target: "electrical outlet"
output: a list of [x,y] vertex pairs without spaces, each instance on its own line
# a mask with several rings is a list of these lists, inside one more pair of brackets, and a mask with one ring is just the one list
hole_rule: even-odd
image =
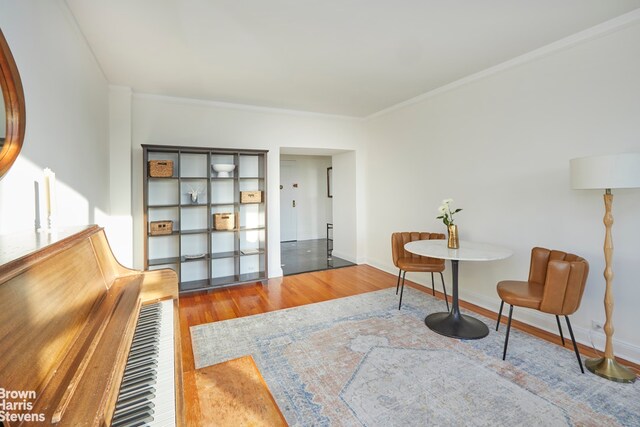
[[594,320],[592,320],[591,323],[591,329],[596,331],[600,331],[603,329],[603,325],[602,322]]

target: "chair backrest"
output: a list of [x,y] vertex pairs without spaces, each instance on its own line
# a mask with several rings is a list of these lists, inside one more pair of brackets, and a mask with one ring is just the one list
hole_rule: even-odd
[[410,242],[420,240],[445,239],[445,235],[442,233],[418,232],[393,232],[391,238],[393,264],[398,268],[398,259],[403,258],[413,258],[428,262],[432,264],[444,264],[444,260],[433,258],[420,256],[412,253],[405,250],[404,245]]
[[529,277],[529,281],[543,285],[544,289],[540,310],[544,312],[560,315],[568,315],[573,313],[579,308],[588,276],[589,266],[586,260],[576,255],[560,251],[537,247],[532,249]]

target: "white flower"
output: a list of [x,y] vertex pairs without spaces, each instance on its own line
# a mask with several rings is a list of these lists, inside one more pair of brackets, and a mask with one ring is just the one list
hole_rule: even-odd
[[449,205],[453,203],[453,199],[449,198],[442,201],[442,205],[438,207],[438,211],[440,215],[436,219],[441,219],[446,226],[453,225],[454,221],[453,215],[463,210],[460,208],[454,209]]

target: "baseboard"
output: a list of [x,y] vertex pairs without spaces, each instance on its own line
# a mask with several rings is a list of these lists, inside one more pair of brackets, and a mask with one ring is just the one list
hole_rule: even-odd
[[[527,325],[540,329],[553,335],[559,336],[555,316],[524,308],[516,308],[514,312],[513,318]],[[464,301],[492,312],[496,319],[500,304],[499,296],[492,297],[459,289],[460,300]],[[604,333],[572,324],[576,341],[588,348],[592,348],[591,340],[598,352],[603,353],[605,338]],[[636,364],[640,364],[640,346],[618,339],[613,337],[613,346],[615,350],[615,355]],[[391,264],[368,260],[367,264],[378,269],[397,276],[399,270]],[[430,279],[422,278],[417,275],[412,275],[411,282],[422,286],[431,289]],[[436,290],[439,290],[438,281],[436,281]]]
[[353,263],[356,264],[361,264],[361,262],[357,262],[356,258],[349,254],[348,254],[333,250],[332,253],[332,257],[335,257],[340,258]]
[[393,266],[392,264],[384,263],[369,259],[368,259],[363,263],[373,267],[391,274],[397,275],[398,271],[397,267]]
[[[518,307],[514,309],[513,319],[545,331],[558,336],[557,324],[554,316],[534,310]],[[604,353],[605,334],[600,332],[572,324],[573,331],[577,342],[587,347],[592,348],[592,338],[594,347],[601,353]],[[490,311],[496,314],[499,309],[500,301],[496,294],[495,299],[486,296],[471,292],[464,292],[460,291],[460,298],[465,301]],[[615,355],[637,364],[640,364],[640,347],[623,340],[616,339],[614,335],[613,342],[613,346],[615,350]],[[503,316],[506,314],[506,308]]]

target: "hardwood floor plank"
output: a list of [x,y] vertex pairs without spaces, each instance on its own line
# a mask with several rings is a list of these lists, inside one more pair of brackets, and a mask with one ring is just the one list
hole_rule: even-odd
[[[265,285],[260,282],[199,293],[180,296],[180,314],[183,356],[183,369],[185,373],[195,370],[189,327],[196,325],[262,313],[350,296],[396,286],[397,276],[366,265],[354,266],[271,279]],[[523,331],[556,344],[561,345],[559,336],[513,319],[512,326]],[[460,306],[492,319],[497,319],[497,313],[460,300]],[[194,382],[185,382],[185,398],[188,403],[190,399],[196,399],[198,394]],[[579,344],[581,354],[586,357],[596,357],[592,349]],[[431,289],[406,281],[407,285],[431,295]],[[625,365],[640,373],[640,365],[619,359]],[[444,301],[444,295],[436,289],[436,297]],[[568,339],[564,346],[572,350],[572,343]],[[187,418],[188,426],[190,417],[188,405]],[[502,322],[507,320],[505,315]]]

